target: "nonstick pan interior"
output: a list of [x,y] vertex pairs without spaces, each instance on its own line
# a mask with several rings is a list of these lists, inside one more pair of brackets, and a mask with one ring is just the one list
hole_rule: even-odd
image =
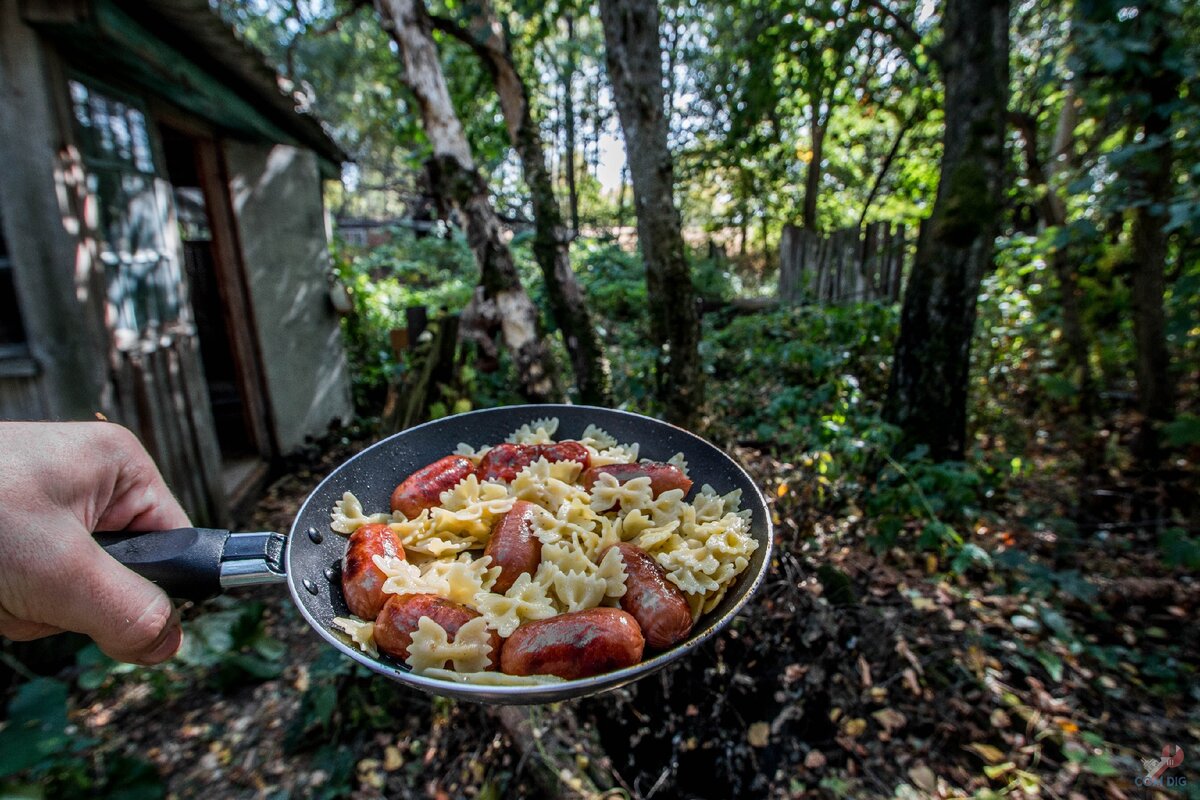
[[[538,704],[582,696],[625,684],[657,670],[699,645],[731,620],[763,578],[771,557],[772,523],[762,495],[746,473],[724,453],[693,434],[657,420],[618,410],[568,405],[522,405],[482,410],[444,418],[401,432],[366,449],[340,466],[316,488],[303,505],[288,538],[285,557],[289,588],[304,617],[328,643],[369,668],[405,684],[430,693],[482,702],[512,704]],[[742,508],[752,511],[751,533],[759,543],[749,565],[717,607],[699,621],[687,641],[631,667],[591,678],[537,686],[485,686],[451,683],[412,674],[404,664],[385,657],[373,658],[362,652],[331,625],[334,616],[349,616],[340,588],[340,565],[347,539],[329,528],[332,506],[349,490],[360,500],[366,513],[387,512],[392,489],[412,472],[453,451],[461,441],[476,447],[500,443],[519,426],[546,416],[560,419],[556,440],[579,438],[588,424],[598,425],[621,442],[638,442],[642,459],[663,460],[683,451],[695,492],[705,483],[722,493],[742,489]]]

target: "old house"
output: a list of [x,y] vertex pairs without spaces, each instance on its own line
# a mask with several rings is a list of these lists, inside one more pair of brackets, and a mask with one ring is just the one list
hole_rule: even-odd
[[98,412],[137,431],[195,522],[226,523],[234,506],[260,486],[271,461],[300,447],[352,413],[347,367],[332,295],[321,181],[336,177],[345,158],[313,117],[297,112],[294,100],[281,91],[275,73],[211,11],[206,0],[6,0],[0,4],[0,419],[93,419]]

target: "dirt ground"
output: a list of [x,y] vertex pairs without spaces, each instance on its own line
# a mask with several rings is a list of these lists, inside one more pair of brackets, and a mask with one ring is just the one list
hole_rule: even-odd
[[[1146,680],[1146,668],[1118,663],[1102,670],[1088,654],[1112,641],[1149,650],[1171,643],[1173,658],[1200,663],[1194,619],[1200,590],[1187,576],[1160,576],[1128,551],[1107,547],[1077,555],[1096,564],[1098,595],[1057,611],[1031,592],[1009,592],[989,574],[945,578],[934,558],[895,551],[878,558],[854,535],[854,520],[823,518],[805,510],[804,470],[743,449],[735,453],[772,498],[777,516],[777,555],[763,589],[730,628],[689,658],[638,684],[560,707],[524,709],[537,741],[514,742],[505,721],[493,709],[424,696],[360,671],[320,643],[293,609],[282,587],[240,590],[222,608],[244,608],[261,601],[263,632],[282,644],[277,676],[261,680],[223,681],[221,668],[180,670],[170,691],[155,691],[146,678],[125,677],[83,695],[74,721],[98,739],[101,752],[147,757],[160,770],[171,798],[325,797],[474,798],[576,796],[577,776],[593,776],[606,795],[644,798],[815,797],[974,797],[1126,798],[1194,796],[1195,789],[1151,791],[1136,786],[1143,758],[1156,757],[1165,743],[1195,753],[1200,731],[1195,685],[1168,692]],[[307,491],[360,444],[344,443],[293,469],[274,483],[246,523],[249,529],[286,530]],[[574,748],[574,766],[548,782],[539,769],[539,743],[553,732]],[[1028,532],[1009,530],[1004,541],[1033,553],[1050,546]],[[1054,627],[1088,632],[1076,649],[1049,635]]]

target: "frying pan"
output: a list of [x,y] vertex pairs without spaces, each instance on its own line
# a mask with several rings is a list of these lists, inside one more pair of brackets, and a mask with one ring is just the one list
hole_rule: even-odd
[[[652,674],[701,645],[729,623],[760,584],[770,562],[773,529],[764,498],[750,477],[728,455],[694,434],[658,420],[619,410],[573,405],[524,405],[481,410],[444,418],[403,431],[360,452],[335,469],[304,501],[287,537],[275,532],[245,533],[190,528],[164,532],[96,534],[102,546],[126,566],[156,582],[175,598],[202,600],[235,586],[286,582],[295,605],[312,628],[333,647],[373,671],[409,686],[430,693],[478,702],[521,705],[555,702],[611,689]],[[499,443],[521,425],[546,416],[560,419],[556,440],[579,439],[589,424],[600,426],[622,443],[639,442],[641,458],[663,461],[682,451],[696,488],[708,483],[720,494],[742,489],[742,508],[751,510],[751,533],[759,545],[748,565],[716,608],[701,618],[685,641],[634,666],[585,679],[530,686],[489,686],[453,683],[411,673],[407,665],[386,656],[373,657],[361,651],[331,623],[335,616],[350,616],[341,592],[340,567],[347,540],[330,529],[330,511],[346,491],[354,493],[367,513],[388,510],[392,489],[412,472],[453,451],[461,441],[477,447]]]

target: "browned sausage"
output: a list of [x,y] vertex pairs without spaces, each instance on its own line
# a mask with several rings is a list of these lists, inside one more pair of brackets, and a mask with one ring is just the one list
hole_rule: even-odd
[[663,492],[673,489],[682,489],[686,495],[693,484],[676,465],[658,462],[643,461],[635,464],[615,464],[589,468],[580,477],[580,483],[589,491],[601,473],[612,475],[620,483],[642,477],[650,477],[652,494],[656,497]]
[[553,462],[573,460],[579,462],[585,470],[590,465],[590,453],[583,445],[575,441],[566,441],[549,444],[522,444],[504,443],[491,448],[481,459],[477,472],[481,480],[498,479],[508,482],[512,481],[521,470],[541,457]]
[[[461,604],[433,594],[405,594],[390,596],[375,620],[374,637],[376,645],[380,651],[401,661],[408,657],[413,634],[418,628],[421,617],[428,617],[442,627],[452,642],[461,626],[480,616],[477,612]],[[502,639],[496,631],[489,631],[492,647],[488,669],[495,670],[500,662]]]
[[534,521],[538,507],[534,504],[523,500],[516,500],[511,509],[494,524],[484,555],[493,557],[489,567],[501,567],[501,573],[491,588],[492,593],[502,594],[508,590],[522,573],[534,573],[538,566],[541,558],[542,543],[535,534]]
[[620,551],[624,563],[626,576],[626,593],[620,598],[620,606],[637,620],[648,646],[653,649],[664,649],[678,643],[690,633],[693,623],[690,607],[684,594],[677,586],[668,580],[666,572],[648,552],[630,543],[613,545]]
[[541,456],[552,462],[557,462],[573,460],[579,462],[585,471],[590,465],[590,452],[583,445],[576,441],[568,440],[562,442],[539,445]]
[[596,607],[523,624],[506,641],[501,656],[501,671],[515,675],[552,674],[569,680],[592,676],[633,665],[641,660],[645,642],[636,620],[626,612],[616,608]]
[[405,559],[406,555],[402,544],[396,534],[384,523],[372,523],[361,526],[350,535],[342,564],[342,586],[344,598],[351,613],[365,620],[375,619],[386,600],[382,587],[388,576],[373,563],[373,556],[378,555]]
[[540,454],[538,445],[503,443],[491,448],[482,458],[478,467],[478,474],[481,480],[498,479],[505,481],[512,481],[518,472],[536,460]]
[[391,496],[391,510],[401,512],[406,518],[413,519],[424,509],[436,506],[440,503],[440,493],[453,488],[464,479],[475,472],[474,464],[466,457],[450,455],[443,458],[415,472],[398,485]]

